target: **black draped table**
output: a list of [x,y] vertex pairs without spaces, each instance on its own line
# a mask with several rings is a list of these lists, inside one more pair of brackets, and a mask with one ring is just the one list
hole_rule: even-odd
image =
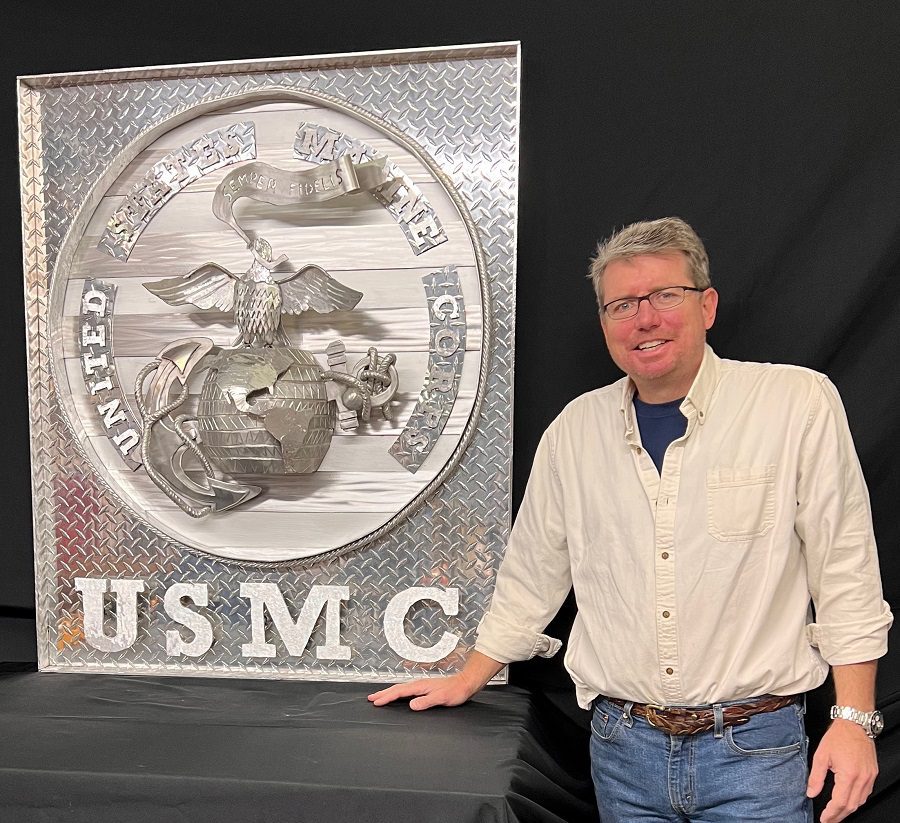
[[364,697],[375,688],[365,684],[39,673],[32,671],[0,672],[0,820],[141,823],[232,821],[270,823],[313,823],[519,821],[596,821],[589,779],[584,732],[542,696],[512,687],[489,688],[461,708],[411,712],[405,704],[375,708]]

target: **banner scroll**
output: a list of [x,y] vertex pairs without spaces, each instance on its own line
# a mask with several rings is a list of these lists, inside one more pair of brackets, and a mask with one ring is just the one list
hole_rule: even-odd
[[216,217],[229,225],[250,245],[251,239],[238,223],[233,211],[236,201],[244,197],[274,205],[286,205],[302,203],[321,203],[348,194],[353,194],[363,191],[373,192],[393,181],[385,175],[385,157],[356,165],[349,156],[344,155],[334,161],[309,170],[290,172],[259,161],[246,164],[228,174],[216,189],[212,209]]

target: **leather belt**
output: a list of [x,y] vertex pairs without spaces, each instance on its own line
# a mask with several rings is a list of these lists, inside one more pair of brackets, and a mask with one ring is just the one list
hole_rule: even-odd
[[[651,725],[671,735],[691,735],[715,729],[715,713],[712,707],[665,707],[652,704],[632,703],[630,711],[631,715],[646,719]],[[745,724],[754,715],[764,713],[773,712],[797,702],[800,698],[795,695],[765,697],[743,703],[722,706],[723,727]],[[626,707],[626,701],[613,698],[605,698],[609,702],[622,708]]]

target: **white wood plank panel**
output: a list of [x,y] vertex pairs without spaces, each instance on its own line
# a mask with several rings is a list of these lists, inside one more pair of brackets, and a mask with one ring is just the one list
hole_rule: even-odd
[[[396,437],[390,434],[371,435],[334,437],[328,452],[320,468],[321,472],[351,472],[363,468],[368,472],[409,475],[408,471],[390,455],[389,449]],[[420,470],[430,474],[439,471],[450,457],[458,442],[457,437],[448,434],[441,436]],[[122,464],[114,445],[107,437],[95,435],[87,438],[90,449],[96,454],[103,465],[117,471]],[[184,464],[187,469],[198,468],[187,459]],[[387,477],[384,482],[392,482]]]
[[[320,470],[312,474],[284,476],[245,475],[240,478],[244,482],[262,487],[264,491],[260,496],[240,507],[246,513],[297,512],[329,512],[338,515],[357,512],[397,511],[420,492],[434,476],[436,472],[423,469],[413,475],[407,473],[361,472],[330,472]],[[155,486],[145,472],[131,472],[125,469],[110,473],[117,486],[127,490],[147,507],[154,510],[180,510]]]
[[312,556],[350,542],[372,532],[393,516],[393,512],[363,512],[349,513],[338,519],[328,513],[284,512],[268,512],[263,520],[257,515],[239,510],[195,521],[179,510],[148,510],[143,512],[146,519],[169,534],[176,535],[185,542],[223,557],[271,562]]
[[[428,357],[427,351],[407,352],[398,360],[397,367],[401,390],[405,390],[406,394],[413,394],[421,387]],[[132,394],[137,374],[150,359],[146,357],[116,357],[116,368],[120,382],[127,394]],[[71,380],[78,380],[80,376],[80,361],[70,357],[67,361],[67,370]],[[191,377],[190,388],[192,395],[199,395],[206,372]],[[351,367],[367,353],[360,351],[347,352],[348,362]],[[322,354],[316,357],[321,365],[326,368],[326,356]],[[71,384],[78,386],[78,382]]]
[[[297,224],[332,223],[348,222],[354,224],[375,222],[396,225],[396,221],[386,208],[369,193],[362,192],[339,197],[319,203],[298,203],[291,205],[276,205],[245,199],[238,200],[234,211],[239,215],[246,213],[249,219],[274,215],[283,222],[289,221]],[[208,225],[229,230],[212,213],[214,185],[207,189],[201,187],[207,177],[192,183],[173,197],[153,218],[143,233],[139,244],[150,234],[171,230],[173,223],[179,233],[186,228],[202,229]],[[418,186],[445,224],[461,223],[456,207],[442,185],[436,182],[425,181]],[[122,196],[107,194],[100,202],[85,227],[85,235],[98,241],[111,215],[121,203]],[[175,218],[166,218],[172,212],[184,212]]]
[[[399,436],[409,416],[414,411],[418,394],[402,393],[392,403],[391,408],[392,418],[388,420],[373,418],[353,432],[335,431],[335,438],[356,438],[379,435]],[[99,415],[85,392],[81,390],[80,394],[73,394],[73,401],[77,415],[86,433],[91,436],[105,434]],[[474,392],[461,391],[448,418],[444,433],[458,437],[461,433],[470,415],[474,401]],[[192,395],[178,412],[190,415],[196,413],[197,395]],[[136,417],[136,408],[133,395],[126,391],[125,398]]]
[[[283,328],[295,346],[314,353],[324,352],[328,344],[339,338],[350,351],[366,351],[371,345],[383,352],[394,351],[399,357],[402,352],[421,351],[429,345],[428,309],[424,304],[419,307],[333,313],[321,316],[310,311],[301,316],[287,315],[282,318]],[[116,357],[142,356],[151,359],[170,342],[178,339],[202,336],[210,339],[218,346],[231,346],[239,334],[230,313],[197,310],[196,313],[168,313],[133,315],[116,313],[113,326],[114,353]],[[78,341],[82,322],[80,317],[67,317],[61,325],[64,358],[80,356]],[[473,308],[467,315],[466,351],[478,351],[482,344],[480,312]]]
[[[291,205],[276,205],[245,199],[236,202],[235,211],[242,226],[250,220],[250,228],[265,235],[273,227],[265,222],[267,218],[274,224],[315,225],[347,224],[355,226],[376,223],[398,226],[390,212],[369,193],[362,192],[317,203],[298,203]],[[132,258],[150,235],[171,231],[174,224],[177,234],[210,231],[218,229],[237,236],[212,214],[214,185],[207,190],[200,185],[207,181],[207,177],[190,184],[162,207],[142,233]],[[448,234],[464,227],[457,209],[441,183],[425,181],[417,186],[436,212]],[[110,217],[123,201],[120,195],[107,195],[98,204],[85,226],[85,240],[95,246],[101,237]]]
[[[399,397],[415,398],[421,389],[425,374],[428,353],[423,351],[410,351],[398,360],[398,374],[400,381]],[[115,361],[119,382],[126,395],[132,396],[135,379],[141,368],[153,358],[147,357],[117,357]],[[81,359],[77,357],[69,357],[64,360],[65,375],[68,380],[71,394],[75,397],[88,394],[84,384]],[[466,397],[473,397],[477,386],[478,368],[465,368],[460,378],[458,401],[463,402]],[[197,397],[200,392],[205,372],[191,377],[189,388],[192,397]],[[349,351],[348,360],[351,365],[365,354],[360,351]],[[317,359],[324,363],[324,357],[317,354]]]
[[[363,297],[355,311],[367,311],[383,308],[417,307],[425,305],[425,293],[421,278],[436,270],[432,267],[390,268],[375,270],[330,270],[330,274],[344,284],[363,293]],[[117,288],[115,308],[116,314],[157,314],[163,307],[169,314],[190,314],[199,311],[193,306],[170,306],[144,288],[143,283],[135,278],[115,276],[102,278]],[[467,306],[480,303],[480,290],[476,268],[463,265],[457,269]],[[67,285],[63,312],[64,316],[79,316],[81,312],[81,300],[85,279],[71,279]],[[169,271],[157,278],[176,276]],[[475,295],[475,300],[470,299],[466,293]]]
[[[330,271],[355,270],[381,270],[387,268],[419,268],[426,264],[433,270],[449,265],[475,266],[475,256],[467,234],[459,221],[445,221],[448,241],[417,257],[409,246],[400,226],[389,219],[354,225],[295,225],[281,215],[241,223],[245,228],[262,235],[271,243],[275,254],[288,254],[288,261],[279,268],[278,272],[295,270],[308,263],[315,263]],[[148,280],[185,274],[203,263],[212,261],[236,273],[247,271],[251,260],[245,245],[238,235],[216,219],[205,205],[193,210],[165,207],[141,237],[127,262],[119,261],[95,248],[101,235],[86,235],[75,255],[68,277],[72,279],[95,277],[133,277]],[[364,213],[371,216],[377,213],[374,208]],[[166,226],[154,225],[157,220],[166,222]],[[169,206],[179,205],[177,197]]]
[[[373,420],[361,425],[355,433],[337,432],[335,436],[353,438],[380,435],[398,436],[414,408],[421,386],[417,386],[408,391],[399,392],[392,405],[392,420]],[[105,435],[99,416],[84,387],[80,361],[74,358],[65,360],[65,376],[68,380],[70,392],[77,415],[88,436]],[[478,368],[464,369],[460,382],[460,390],[443,433],[459,437],[470,415],[478,381]],[[123,390],[127,401],[136,414],[131,385],[123,380]],[[193,413],[196,409],[197,394],[193,394],[183,407],[183,413]]]

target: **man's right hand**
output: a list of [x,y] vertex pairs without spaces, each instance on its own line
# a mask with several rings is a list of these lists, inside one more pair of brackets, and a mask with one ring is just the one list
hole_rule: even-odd
[[367,699],[376,706],[382,706],[403,698],[410,698],[409,707],[415,711],[425,710],[434,706],[457,706],[467,701],[503,668],[503,664],[477,651],[472,651],[462,671],[453,675],[435,678],[426,678],[404,683],[396,684],[369,695]]
[[418,711],[440,705],[447,706],[457,706],[467,701],[478,689],[472,690],[467,682],[458,674],[446,677],[422,679],[394,685],[369,695],[367,699],[376,706],[386,705],[398,699],[412,697],[409,703],[410,709]]

